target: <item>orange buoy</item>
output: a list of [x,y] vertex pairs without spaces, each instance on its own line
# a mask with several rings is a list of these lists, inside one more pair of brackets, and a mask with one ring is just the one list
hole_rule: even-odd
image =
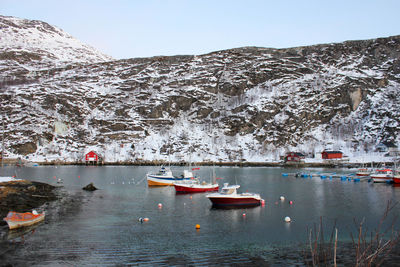
[[144,220],[145,222],[150,220],[148,219],[150,218],[145,217],[147,218],[143,218],[143,222]]
[[198,229],[200,229],[200,224],[196,224],[195,228]]

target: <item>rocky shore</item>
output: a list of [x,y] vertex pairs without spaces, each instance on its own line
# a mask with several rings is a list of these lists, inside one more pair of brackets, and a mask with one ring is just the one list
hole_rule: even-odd
[[0,183],[0,225],[7,224],[1,219],[6,216],[9,211],[25,212],[40,208],[43,204],[57,199],[57,195],[55,191],[56,187],[45,183],[23,180],[17,180],[13,181]]

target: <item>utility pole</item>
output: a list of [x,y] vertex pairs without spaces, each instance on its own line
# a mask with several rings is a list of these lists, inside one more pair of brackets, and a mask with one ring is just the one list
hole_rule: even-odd
[[4,165],[3,163],[4,155],[4,132],[5,134],[4,125],[4,117],[2,117],[2,127],[3,131],[2,138],[2,144],[1,159],[1,166],[3,169]]

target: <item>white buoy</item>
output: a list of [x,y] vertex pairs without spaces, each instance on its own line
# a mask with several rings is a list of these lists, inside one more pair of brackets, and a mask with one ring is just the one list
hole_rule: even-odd
[[285,197],[284,196],[280,196],[280,200],[283,201],[285,200]]
[[284,220],[286,220],[284,221],[288,223],[291,222],[291,218],[288,216],[286,216]]

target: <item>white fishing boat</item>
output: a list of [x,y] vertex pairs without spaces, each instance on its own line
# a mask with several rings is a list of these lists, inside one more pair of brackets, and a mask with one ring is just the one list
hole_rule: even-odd
[[223,207],[238,206],[242,207],[251,206],[256,206],[261,205],[263,200],[259,194],[253,193],[238,193],[237,190],[241,185],[230,185],[225,182],[220,192],[208,194],[206,197],[209,198],[212,203],[214,207]]
[[376,172],[371,174],[370,176],[373,182],[377,183],[381,183],[392,182],[392,181],[394,174],[392,170],[390,169],[378,169]]
[[149,186],[173,186],[175,182],[189,180],[193,178],[193,174],[185,169],[184,174],[179,177],[175,177],[170,169],[166,167],[162,166],[158,173],[152,174],[154,173],[149,173],[145,176],[147,176],[147,181]]

